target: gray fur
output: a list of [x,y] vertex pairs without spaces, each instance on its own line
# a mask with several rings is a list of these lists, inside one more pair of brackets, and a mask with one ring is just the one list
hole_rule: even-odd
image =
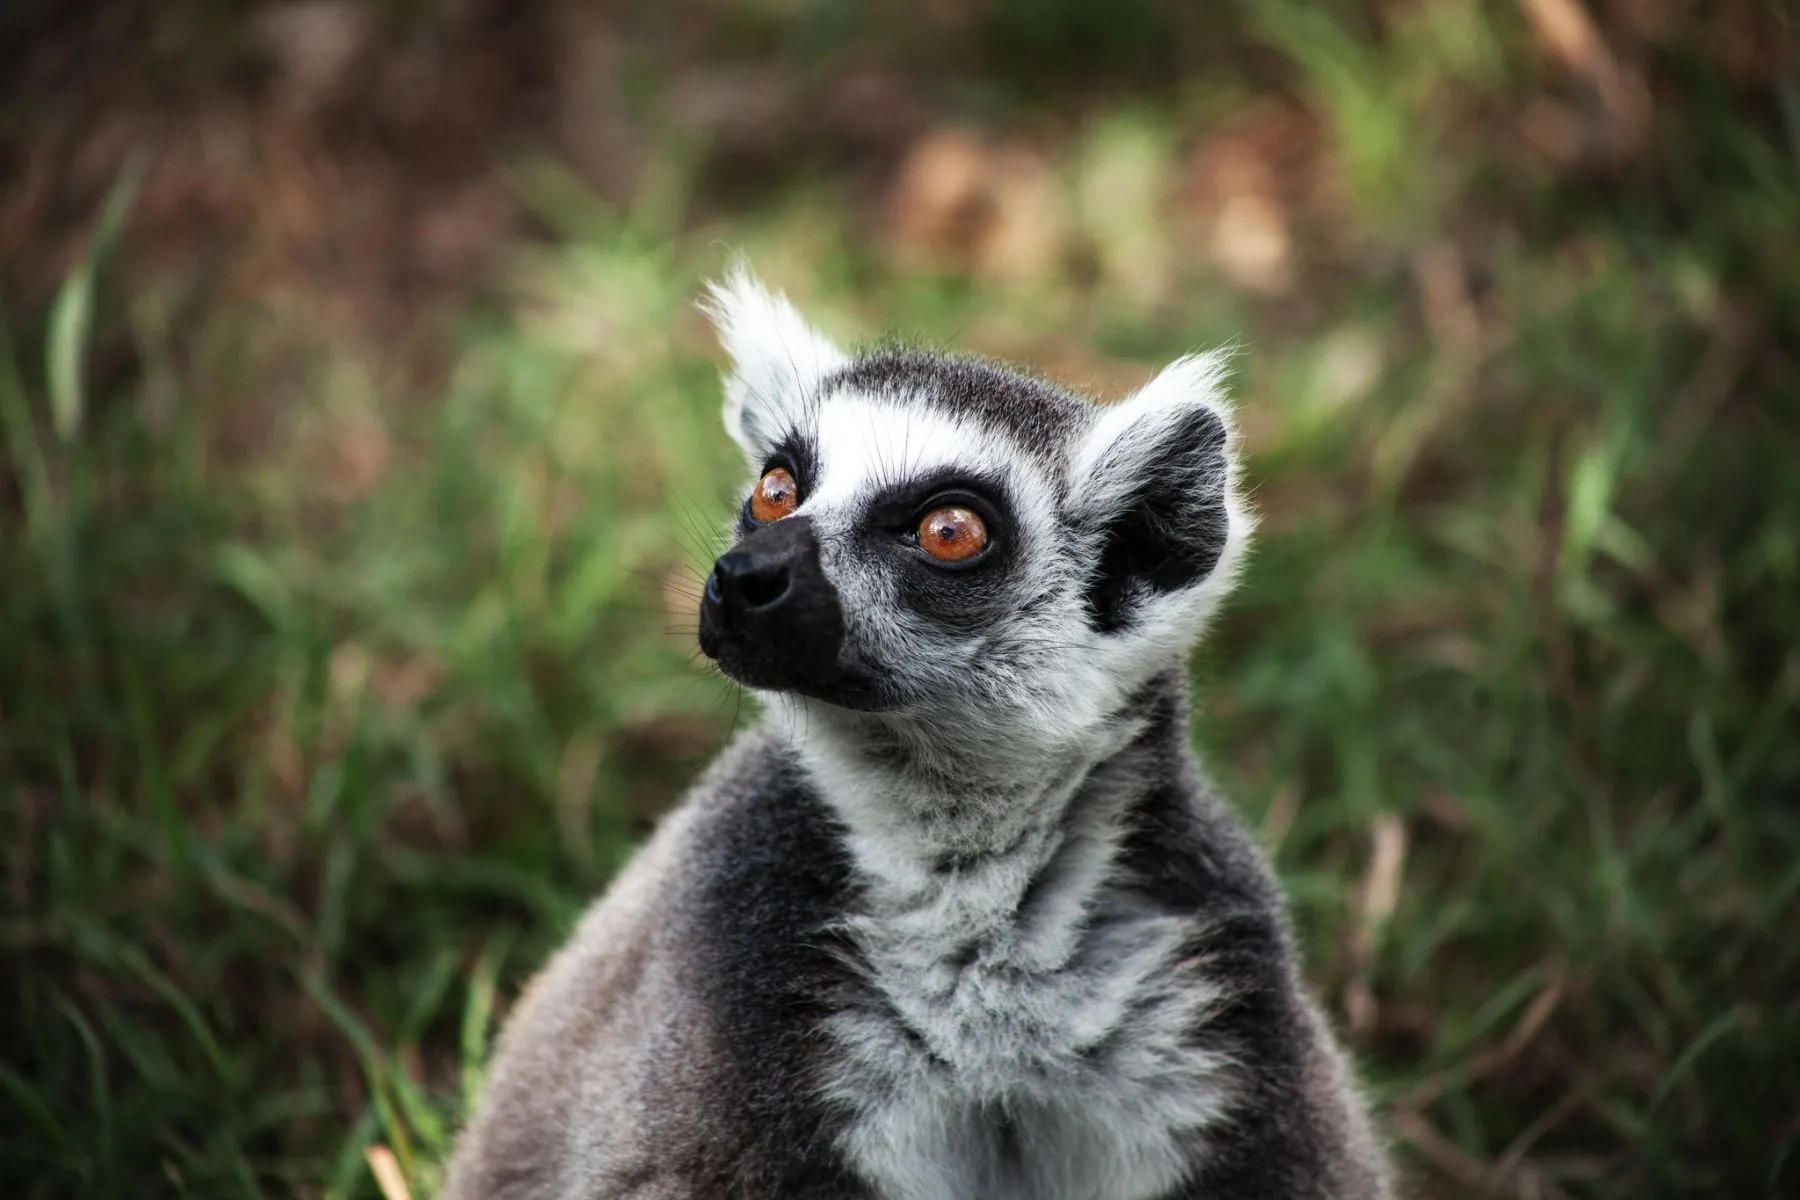
[[[1303,985],[1276,882],[1237,818],[1203,785],[1188,745],[1183,656],[1230,582],[1249,533],[1215,359],[1184,360],[1118,408],[1103,409],[994,365],[889,353],[852,361],[756,285],[742,278],[715,293],[714,312],[735,361],[726,419],[758,473],[773,454],[801,464],[801,510],[840,644],[816,682],[764,695],[765,721],[731,746],[611,887],[508,1018],[485,1095],[451,1163],[449,1199],[756,1197],[1042,1200],[1378,1200],[1391,1194],[1386,1159],[1344,1056]],[[884,511],[947,482],[991,497],[996,539],[977,570],[946,575],[880,532]]]

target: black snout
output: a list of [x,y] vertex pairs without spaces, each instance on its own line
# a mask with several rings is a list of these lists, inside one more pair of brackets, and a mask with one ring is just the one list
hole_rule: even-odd
[[707,588],[707,597],[726,607],[748,611],[770,607],[780,602],[789,593],[792,577],[788,556],[776,556],[765,553],[748,552],[740,549],[729,552],[717,561]]
[[701,648],[727,675],[749,686],[822,695],[840,682],[844,622],[837,591],[823,571],[816,534],[808,517],[791,517],[754,530],[718,560],[708,580],[701,606],[699,631]]

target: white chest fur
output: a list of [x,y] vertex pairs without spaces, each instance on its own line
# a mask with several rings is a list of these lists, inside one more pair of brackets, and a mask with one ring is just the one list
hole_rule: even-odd
[[1201,1131],[1223,1114],[1227,1101],[1226,1063],[1194,1045],[1194,1033],[1219,995],[1185,953],[1192,923],[1150,911],[1118,884],[1114,861],[1122,829],[1107,805],[1084,800],[1082,806],[1023,827],[1001,850],[945,864],[914,854],[900,830],[853,822],[852,846],[868,887],[867,907],[849,926],[866,967],[870,1001],[836,1016],[830,1029],[837,1051],[827,1091],[853,1113],[843,1148],[858,1170],[891,1200],[979,1197],[1003,1200],[1134,1200],[1164,1195],[1190,1170]]

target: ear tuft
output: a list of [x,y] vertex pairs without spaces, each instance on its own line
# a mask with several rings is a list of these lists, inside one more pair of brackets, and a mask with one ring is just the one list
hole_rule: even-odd
[[742,265],[735,267],[723,281],[710,284],[700,306],[713,323],[733,366],[726,379],[724,421],[728,432],[756,466],[799,424],[822,379],[849,363],[847,356],[810,325],[781,293],[771,293]]
[[1210,601],[1227,588],[1253,522],[1236,489],[1236,436],[1221,386],[1227,374],[1228,351],[1178,359],[1138,392],[1101,413],[1076,458],[1070,478],[1073,516],[1099,540],[1100,556],[1089,590],[1090,614],[1100,629],[1123,627],[1144,603],[1161,596],[1192,593]]

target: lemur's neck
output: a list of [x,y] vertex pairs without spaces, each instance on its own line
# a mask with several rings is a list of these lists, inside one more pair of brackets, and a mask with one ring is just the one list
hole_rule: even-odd
[[930,720],[835,711],[792,714],[786,725],[795,749],[821,795],[846,824],[857,863],[897,887],[1001,858],[1042,858],[1075,829],[1122,822],[1138,798],[1178,769],[1187,754],[1187,691],[1183,672],[1174,669],[1153,679],[1113,715],[1077,736],[1050,743],[1022,728],[1020,736],[971,736],[962,728],[936,726]]
[[[1187,749],[1185,686],[1173,672],[1143,689],[1094,735],[1065,746],[1034,748],[1000,771],[971,768],[960,776],[928,741],[922,749],[910,736],[868,737],[860,722],[850,731],[818,723],[794,743],[815,787],[844,822],[852,865],[861,885],[861,903],[848,925],[884,994],[921,1029],[932,1028],[930,1013],[956,1003],[958,979],[996,970],[1004,980],[1046,980],[1067,970],[1089,950],[1096,916],[1127,903],[1116,863],[1140,808],[1184,766]],[[998,757],[1007,747],[976,747]]]

